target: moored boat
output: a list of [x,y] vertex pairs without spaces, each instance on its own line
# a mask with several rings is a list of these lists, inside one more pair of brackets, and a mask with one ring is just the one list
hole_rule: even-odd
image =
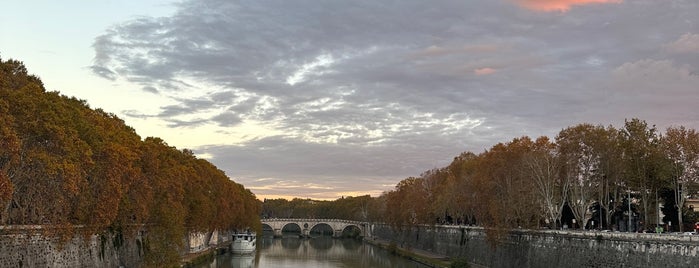
[[256,248],[256,234],[253,232],[246,232],[244,233],[237,233],[233,234],[232,242],[231,245],[231,249],[232,253],[237,254],[250,254],[254,252]]

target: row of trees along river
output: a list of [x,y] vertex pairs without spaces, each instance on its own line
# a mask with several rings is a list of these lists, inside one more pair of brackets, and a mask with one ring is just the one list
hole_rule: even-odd
[[[417,177],[406,178],[398,183],[394,189],[374,198],[368,196],[352,197],[329,201],[268,199],[263,202],[262,217],[323,218],[339,218],[366,221],[386,222],[397,228],[418,224],[474,224],[486,227],[490,237],[496,239],[509,228],[560,228],[566,225],[572,228],[589,228],[646,230],[665,223],[679,230],[687,230],[698,219],[692,207],[686,206],[686,200],[696,196],[699,177],[699,133],[681,126],[667,128],[663,134],[640,119],[630,119],[620,128],[587,124],[582,124],[560,130],[554,141],[547,137],[540,137],[534,140],[528,137],[516,138],[506,143],[499,143],[479,154],[464,152],[446,167],[430,170]],[[629,207],[632,215],[631,229],[627,227]]]
[[206,160],[196,158],[190,150],[178,150],[158,138],[149,137],[142,140],[134,130],[114,115],[98,109],[91,109],[84,101],[63,96],[56,92],[47,92],[39,78],[28,74],[23,63],[13,60],[0,61],[0,225],[52,225],[66,228],[51,228],[51,234],[66,239],[72,237],[79,229],[90,235],[109,232],[133,236],[140,227],[147,225],[148,233],[145,259],[148,264],[159,266],[178,263],[179,259],[178,250],[183,244],[183,234],[189,231],[201,231],[259,226],[260,203],[251,192],[228,178],[224,173]]

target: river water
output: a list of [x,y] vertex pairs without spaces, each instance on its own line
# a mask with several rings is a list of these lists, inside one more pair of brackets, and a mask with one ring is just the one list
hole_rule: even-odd
[[320,237],[305,239],[294,237],[273,238],[269,237],[263,237],[258,240],[258,247],[255,255],[245,256],[226,254],[217,256],[212,262],[196,266],[198,268],[246,268],[259,267],[316,268],[321,267],[325,268],[336,267],[352,268],[381,267],[393,267],[424,268],[428,266],[391,254],[386,250],[376,246],[353,239],[334,239],[330,237]]

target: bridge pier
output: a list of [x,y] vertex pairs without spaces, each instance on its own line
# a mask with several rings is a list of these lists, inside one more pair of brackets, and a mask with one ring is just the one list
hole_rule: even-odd
[[279,238],[282,237],[282,228],[274,228],[273,231],[273,235],[275,238]]

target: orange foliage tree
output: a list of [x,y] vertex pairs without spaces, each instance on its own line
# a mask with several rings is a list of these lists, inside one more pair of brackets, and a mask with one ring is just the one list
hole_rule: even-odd
[[[86,233],[117,232],[119,237],[123,235],[132,236],[145,227],[147,231],[146,264],[157,266],[177,263],[180,248],[187,232],[197,231],[201,232],[246,227],[259,228],[260,205],[254,194],[229,178],[208,161],[196,158],[191,150],[179,150],[166,144],[162,139],[151,137],[142,140],[133,129],[116,116],[98,109],[91,109],[84,101],[63,96],[56,92],[47,92],[39,79],[29,74],[21,62],[13,60],[4,61],[0,58],[0,224],[36,224],[68,227],[80,225]],[[71,237],[74,228],[57,228],[61,237]]]

